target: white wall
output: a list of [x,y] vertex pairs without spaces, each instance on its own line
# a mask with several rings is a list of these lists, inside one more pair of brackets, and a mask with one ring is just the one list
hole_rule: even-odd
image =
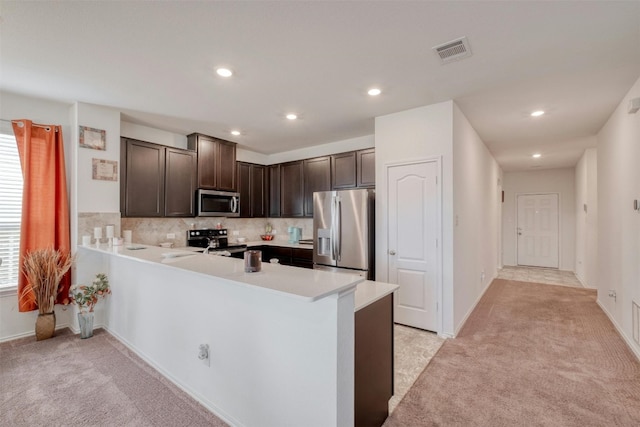
[[376,181],[376,280],[388,281],[387,202],[388,192],[385,165],[419,159],[438,157],[442,158],[442,305],[442,326],[439,334],[450,335],[454,333],[453,314],[453,227],[452,223],[453,201],[453,148],[452,143],[453,101],[440,103],[375,118]]
[[574,271],[575,261],[575,234],[576,230],[575,217],[575,168],[564,168],[524,172],[510,172],[504,173],[503,182],[503,188],[505,192],[505,200],[502,213],[503,223],[503,263],[510,266],[517,265],[517,241],[516,237],[517,217],[516,195],[530,193],[559,193],[559,224],[560,230],[559,243],[560,247],[559,258],[560,270]]
[[105,181],[92,179],[92,159],[110,160],[118,162],[118,171],[120,171],[120,126],[120,111],[111,108],[77,102],[77,125],[106,130],[106,150],[104,151],[80,147],[78,140],[74,141],[73,147],[77,152],[76,174],[77,188],[77,212],[120,212],[120,181]]
[[597,151],[595,147],[585,150],[575,169],[575,187],[576,201],[575,205],[576,219],[576,251],[575,272],[577,277],[584,286],[595,288],[597,280],[597,220],[598,216],[597,195]]
[[499,263],[500,203],[500,181],[502,173],[497,163],[457,105],[452,100],[441,103],[376,118],[375,144],[376,152],[376,279],[382,281],[388,281],[387,203],[388,191],[385,173],[385,165],[425,158],[442,157],[442,324],[439,333],[445,336],[454,336],[496,274]]
[[126,137],[139,140],[173,147],[183,149],[187,149],[187,136],[174,133],[133,123],[122,121],[120,124],[120,136]]
[[499,256],[498,236],[500,231],[501,189],[500,183],[502,172],[499,166],[458,106],[454,102],[453,109],[453,185],[454,197],[453,204],[454,222],[453,229],[454,281],[453,285],[454,297],[454,305],[453,322],[456,334],[487,288],[496,276]]
[[[597,164],[598,190],[598,280],[596,285],[598,289],[598,302],[612,320],[638,357],[640,357],[640,345],[633,340],[632,319],[632,300],[640,305],[640,212],[632,210],[634,200],[640,200],[640,112],[633,114],[627,113],[629,99],[640,97],[640,79],[638,79],[598,134],[598,157]],[[615,290],[617,297],[615,299],[608,296],[609,290]]]

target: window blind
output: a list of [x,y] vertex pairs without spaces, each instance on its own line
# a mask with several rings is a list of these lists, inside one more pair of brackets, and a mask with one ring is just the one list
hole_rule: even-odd
[[22,197],[23,180],[15,136],[0,132],[0,257],[2,261],[0,268],[0,288],[17,286],[19,270],[20,227],[21,221]]

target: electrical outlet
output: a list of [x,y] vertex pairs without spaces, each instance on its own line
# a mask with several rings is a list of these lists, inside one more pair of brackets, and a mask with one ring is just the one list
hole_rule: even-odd
[[614,290],[609,290],[608,296],[614,298],[614,303],[617,299],[616,291]]
[[198,357],[202,362],[202,363],[208,367],[210,367],[210,348],[208,344],[200,344],[199,349]]
[[240,232],[239,234],[239,230],[233,230],[232,233],[233,236],[239,236]]
[[167,238],[170,239],[175,239],[175,233],[167,233]]

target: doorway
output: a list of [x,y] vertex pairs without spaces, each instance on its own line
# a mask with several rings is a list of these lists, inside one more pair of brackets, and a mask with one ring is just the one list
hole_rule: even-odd
[[389,282],[399,285],[395,300],[394,322],[431,331],[439,331],[438,311],[440,271],[439,266],[440,211],[441,207],[439,182],[440,172],[440,164],[438,160],[433,160],[387,166],[388,212],[388,250]]
[[517,195],[517,265],[525,266],[559,268],[559,195],[555,192],[545,194],[525,194]]

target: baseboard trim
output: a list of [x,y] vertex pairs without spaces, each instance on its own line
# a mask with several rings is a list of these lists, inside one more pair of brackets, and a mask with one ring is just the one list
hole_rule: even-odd
[[454,334],[449,338],[455,338],[463,327],[473,311],[488,289],[493,282],[497,277],[497,271],[482,291],[465,315],[457,328],[455,328]]
[[[35,321],[34,324],[34,330],[32,331],[16,334],[0,338],[0,343],[2,343],[19,339],[24,338],[35,336]],[[58,331],[69,327],[71,325],[67,324],[56,324],[55,330]]]
[[231,426],[241,427],[244,425],[233,417],[227,414],[204,396],[184,384],[156,363],[153,359],[143,352],[138,349],[123,337],[111,330],[107,326],[103,326],[103,329],[113,336],[130,350],[147,363],[164,377],[201,404],[207,409],[223,421]]
[[612,315],[601,302],[599,299],[595,299],[597,304],[607,316],[614,326],[616,330],[623,339],[633,354],[635,355],[640,363],[640,348],[636,345],[632,339],[628,337]]

